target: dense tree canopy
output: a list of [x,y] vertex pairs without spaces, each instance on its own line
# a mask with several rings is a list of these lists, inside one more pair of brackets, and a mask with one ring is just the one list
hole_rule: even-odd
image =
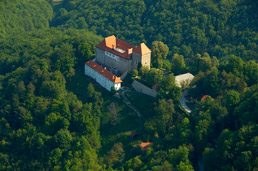
[[207,52],[212,56],[220,58],[227,55],[234,54],[239,56],[244,59],[258,59],[257,44],[257,12],[257,1],[248,0],[244,1],[223,0],[221,1],[204,0],[194,1],[180,1],[166,0],[156,1],[130,0],[129,2],[113,0],[112,1],[98,0],[91,0],[87,1],[79,0],[73,0],[69,1],[65,1],[54,20],[53,25],[65,28],[71,27],[88,29],[104,36],[108,36],[115,33],[118,37],[127,40],[131,40],[132,43],[137,44],[141,42],[145,42],[150,46],[153,41],[161,41],[168,45],[171,55],[176,53],[183,55],[187,58],[191,58],[198,53],[202,54]]
[[10,1],[6,0],[2,0],[0,3],[0,37],[1,39],[7,35],[11,33],[14,34],[19,33],[17,32],[29,31],[37,29],[47,28],[49,26],[49,22],[50,22],[54,15],[53,10],[48,2],[44,0],[32,1],[34,0],[25,0],[21,1],[17,0]]
[[[99,112],[92,108],[92,105],[100,105],[96,103],[82,104],[73,93],[69,92],[66,88],[66,80],[73,75],[70,74],[74,68],[76,61],[74,54],[81,49],[77,47],[87,40],[95,42],[100,38],[92,34],[74,30],[65,33],[52,29],[46,31],[40,31],[17,35],[14,42],[12,39],[1,40],[1,62],[0,97],[1,101],[0,108],[0,117],[3,124],[1,130],[1,149],[1,161],[5,161],[1,165],[1,169],[5,170],[17,168],[24,170],[41,170],[53,168],[59,170],[75,168],[80,169],[86,168],[91,169],[99,168],[96,151],[99,147],[98,129],[98,116],[93,116]],[[85,35],[84,40],[80,40],[81,33]],[[92,137],[96,137],[94,141]]]
[[[0,0],[0,170],[158,170],[201,170],[199,166],[209,170],[258,170],[258,150],[258,58],[257,37],[258,33],[257,14],[258,1],[246,0],[222,0],[218,1],[206,0],[181,1],[169,0],[152,1],[134,0],[125,1],[111,0],[66,0],[59,2],[40,0],[35,1],[29,0],[17,1]],[[130,95],[127,91],[120,100],[96,84],[94,80],[84,75],[83,68],[84,62],[94,57],[96,44],[100,42],[102,38],[114,34],[119,38],[133,44],[146,43],[152,51],[152,69],[144,68],[132,71],[132,76],[151,88],[154,84],[159,94],[155,99],[137,93]],[[189,92],[187,105],[191,107],[192,113],[185,112],[179,104],[183,90],[175,85],[175,75],[191,72],[195,77]],[[141,117],[128,107],[133,104],[122,102],[129,97]],[[147,142],[148,147],[141,147],[142,142]]]
[[167,55],[168,55],[169,49],[167,45],[166,45],[162,42],[158,41],[154,41],[153,43],[152,41],[152,60],[151,60],[153,67],[158,68],[159,68],[163,67],[163,60],[166,59]]

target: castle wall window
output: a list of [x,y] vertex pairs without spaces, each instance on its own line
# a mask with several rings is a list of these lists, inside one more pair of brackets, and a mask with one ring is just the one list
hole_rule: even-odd
[[105,55],[111,58],[117,60],[115,61],[119,61],[119,57],[109,52],[105,51]]

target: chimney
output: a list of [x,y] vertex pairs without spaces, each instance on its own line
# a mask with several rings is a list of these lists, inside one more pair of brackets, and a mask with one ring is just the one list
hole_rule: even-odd
[[112,78],[114,81],[115,77],[114,74]]
[[129,48],[131,49],[128,49],[128,54],[131,54],[133,50],[133,48]]

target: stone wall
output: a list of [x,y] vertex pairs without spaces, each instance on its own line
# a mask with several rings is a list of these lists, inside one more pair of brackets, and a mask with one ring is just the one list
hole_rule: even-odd
[[137,70],[140,68],[137,68],[139,63],[142,65],[140,66],[144,66],[149,68],[150,70],[151,57],[151,53],[146,54],[142,56],[136,53],[133,53],[132,57],[133,61],[133,69],[137,69]]
[[142,66],[146,66],[147,67],[150,69],[151,57],[151,53],[149,53],[144,55],[143,54],[141,61]]
[[152,89],[146,86],[138,81],[134,80],[132,84],[133,88],[138,92],[154,97],[158,96],[157,95],[157,91],[154,89]]
[[127,76],[128,72],[124,72],[120,77],[121,81],[122,80]]
[[97,63],[98,63],[107,67],[108,67],[109,70],[116,67],[119,71],[122,74],[126,72],[130,72],[132,67],[131,68],[132,62],[132,60],[128,60],[113,54],[109,52],[107,52],[98,48],[96,48],[96,59]]
[[138,69],[138,64],[141,63],[141,55],[134,53],[133,53],[132,57],[133,61],[132,59],[133,69],[134,69],[138,70],[139,68]]

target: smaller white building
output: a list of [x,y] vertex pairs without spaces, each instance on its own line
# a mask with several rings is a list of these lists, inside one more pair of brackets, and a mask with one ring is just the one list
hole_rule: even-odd
[[119,90],[121,87],[122,80],[118,77],[112,73],[108,71],[101,66],[95,62],[91,60],[85,63],[85,74],[96,80],[101,86],[105,88],[109,91],[111,91],[111,89],[113,86],[115,90]]
[[194,77],[191,73],[187,73],[183,74],[175,76],[175,81],[177,86],[181,88],[186,88],[190,84]]

